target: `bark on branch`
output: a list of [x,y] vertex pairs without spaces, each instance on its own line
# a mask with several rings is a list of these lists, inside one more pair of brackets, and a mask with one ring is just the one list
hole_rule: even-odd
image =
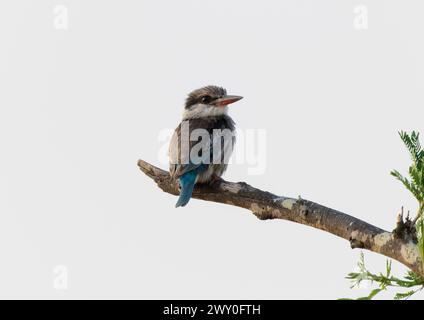
[[[296,199],[288,197],[275,195],[271,193],[257,189],[243,182],[235,183],[221,180],[211,185],[196,185],[193,194],[193,198],[222,203],[248,209],[257,217],[262,220],[271,219],[281,219],[295,222],[326,231],[349,241],[352,248],[363,248],[386,256],[400,262],[418,274],[424,276],[420,255],[414,238],[399,232],[403,225],[403,217],[394,232],[389,232],[356,218],[341,212],[301,198]],[[148,177],[152,178],[163,191],[175,195],[179,194],[177,182],[172,180],[168,172],[160,169],[142,160],[138,160],[138,166]]]

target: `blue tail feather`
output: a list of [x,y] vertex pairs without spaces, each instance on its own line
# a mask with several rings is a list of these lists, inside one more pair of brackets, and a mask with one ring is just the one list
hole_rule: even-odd
[[189,171],[180,177],[179,180],[181,189],[179,198],[175,206],[176,207],[185,206],[189,201],[192,195],[193,190],[198,173],[194,171]]

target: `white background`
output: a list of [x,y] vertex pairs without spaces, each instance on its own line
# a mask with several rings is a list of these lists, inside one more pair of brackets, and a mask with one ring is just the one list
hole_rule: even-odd
[[[230,108],[239,129],[265,129],[267,133],[266,173],[258,176],[247,176],[248,165],[232,165],[224,178],[233,181],[243,181],[280,195],[306,198],[343,211],[392,231],[400,206],[416,211],[415,201],[389,173],[394,168],[406,172],[410,160],[397,134],[397,130],[423,130],[424,48],[423,1],[298,1],[240,1],[209,0],[151,1],[5,0],[0,3],[0,296],[4,298],[316,298],[331,299],[364,295],[370,290],[348,288],[351,284],[344,277],[355,268],[360,251],[350,249],[348,242],[326,233],[286,221],[260,221],[243,209],[193,199],[186,208],[174,209],[176,197],[161,192],[136,166],[137,159],[141,158],[165,168],[158,160],[158,151],[164,143],[158,140],[160,130],[176,127],[180,120],[183,102],[189,91],[208,84],[222,85],[232,94],[244,95],[244,99]],[[367,5],[369,28],[365,30],[354,29],[354,8],[361,4]],[[69,30],[54,29],[55,5],[68,6]],[[56,289],[54,267],[67,266],[68,290]],[[366,261],[371,270],[384,271],[385,257],[365,252]],[[400,276],[407,270],[394,261],[395,272]],[[392,292],[381,297],[393,297]]]

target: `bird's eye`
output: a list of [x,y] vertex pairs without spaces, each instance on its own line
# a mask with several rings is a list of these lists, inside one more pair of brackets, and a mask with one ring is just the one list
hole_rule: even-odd
[[201,99],[201,102],[204,103],[208,103],[212,100],[211,96],[207,95],[205,97],[204,95]]

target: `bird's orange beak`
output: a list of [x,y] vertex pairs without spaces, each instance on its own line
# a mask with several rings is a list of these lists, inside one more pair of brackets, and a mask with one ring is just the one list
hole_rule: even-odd
[[213,102],[216,106],[221,107],[231,104],[242,99],[243,98],[242,96],[230,95],[226,95],[222,97],[217,99]]

